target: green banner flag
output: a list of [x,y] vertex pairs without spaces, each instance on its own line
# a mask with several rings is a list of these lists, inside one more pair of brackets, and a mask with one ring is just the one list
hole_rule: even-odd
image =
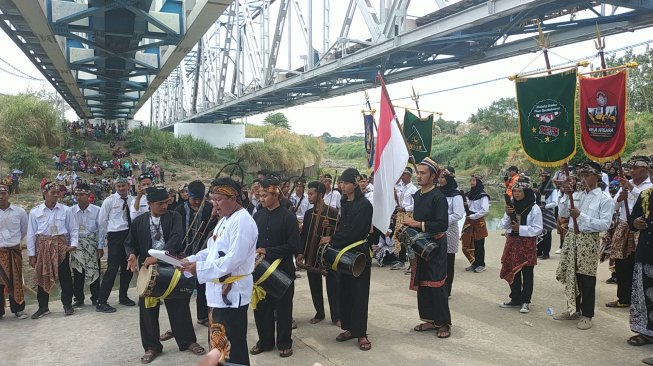
[[407,110],[405,112],[403,126],[403,131],[410,149],[410,154],[414,157],[416,162],[421,162],[426,157],[430,156],[431,152],[432,142],[433,116],[432,114],[425,118],[421,119]]
[[519,114],[518,128],[522,147],[530,161],[544,167],[551,167],[558,166],[569,161],[576,154],[576,147],[575,114],[577,69],[573,69],[562,73],[533,78],[516,78],[517,105]]

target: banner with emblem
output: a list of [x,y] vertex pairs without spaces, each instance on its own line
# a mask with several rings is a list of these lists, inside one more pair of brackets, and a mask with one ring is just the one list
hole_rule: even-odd
[[427,117],[422,119],[405,109],[403,125],[403,131],[410,149],[410,154],[414,157],[416,162],[420,162],[431,154],[432,142],[433,118],[432,114]]
[[625,124],[626,112],[626,87],[627,73],[625,70],[615,74],[598,78],[580,77],[580,126],[581,130],[580,135],[581,145],[586,154],[590,159],[601,162],[613,160],[622,155],[626,144],[626,128]]
[[572,70],[557,74],[538,77],[516,79],[517,104],[519,117],[518,126],[521,145],[529,160],[540,166],[547,167],[559,166],[573,158],[576,152],[575,112],[577,71],[574,67]]
[[375,147],[374,128],[374,116],[371,114],[364,114],[365,141],[365,147],[367,158],[367,162],[368,169],[372,168],[374,161]]

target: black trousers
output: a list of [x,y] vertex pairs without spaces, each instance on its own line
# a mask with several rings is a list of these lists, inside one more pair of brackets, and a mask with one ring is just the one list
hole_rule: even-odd
[[[85,281],[85,270],[80,272],[73,268],[73,293],[75,301],[84,301],[85,299],[84,291]],[[97,301],[99,296],[100,286],[100,276],[94,282],[90,284],[91,301]],[[98,258],[98,269],[100,266],[100,261]]]
[[196,279],[196,303],[197,317],[198,321],[200,321],[208,319],[208,313],[209,311],[207,303],[206,294],[206,284],[200,284]]
[[360,276],[356,277],[342,273],[338,273],[340,292],[341,328],[346,331],[349,331],[355,337],[362,337],[367,336],[367,328],[368,312],[369,296],[371,272],[371,266],[367,265]]
[[[476,240],[474,243],[474,249],[475,249],[474,253],[475,259],[473,264],[472,265],[477,267],[480,266],[485,267],[485,248],[484,246],[485,242],[485,238],[481,238],[483,239]],[[453,269],[453,264],[452,267]]]
[[512,303],[523,304],[530,304],[534,285],[534,266],[525,266],[515,275],[513,283],[509,285],[511,290],[510,297]]
[[[13,297],[14,296],[9,296],[9,300],[10,308],[11,313],[16,313],[20,311],[24,311],[26,302],[24,300],[22,304],[20,304],[16,303]],[[4,295],[5,285],[1,283],[0,284],[0,317],[5,315],[5,293]]]
[[446,287],[442,286],[437,288],[431,287],[420,286],[417,291],[417,299],[419,316],[422,321],[433,323],[438,326],[447,325],[451,325],[451,318]]
[[[276,324],[276,345],[279,350],[291,349],[293,341],[291,337],[292,329],[292,317],[294,290],[294,281],[283,296],[279,300],[269,295],[263,300],[259,301],[257,307],[254,311],[254,316],[259,339],[257,343],[258,348],[262,350],[270,350],[274,348],[275,344],[275,322]],[[275,319],[275,312],[276,314],[276,322]]]
[[[196,337],[192,321],[190,309],[190,297],[183,299],[166,299],[164,300],[173,335],[180,351],[188,349],[189,345],[196,342]],[[145,308],[145,302],[143,296],[138,301],[139,307],[140,330],[142,345],[145,351],[152,350],[158,352],[162,352],[163,346],[160,341],[160,329],[159,322],[160,302],[156,306],[149,309]]]
[[448,296],[451,296],[452,284],[453,284],[454,276],[455,254],[456,253],[447,253],[447,273],[446,284],[447,292]]
[[550,254],[552,239],[552,231],[545,231],[545,233],[543,236],[541,241],[537,245],[537,255],[540,256],[549,256]]
[[632,284],[635,261],[634,258],[634,252],[629,257],[622,259],[615,259],[615,269],[617,281],[617,295],[619,303],[629,305],[631,302],[632,288]]
[[[340,320],[339,295],[339,288],[337,271],[328,270],[326,277],[326,287],[331,319],[334,323]],[[308,282],[314,307],[316,311],[315,318],[321,319],[325,318],[325,313],[323,295],[323,286],[322,275],[311,271],[307,271]]]
[[596,277],[576,273],[577,282],[578,282],[579,295],[576,299],[576,305],[577,311],[580,311],[581,315],[591,318],[594,316],[595,301],[595,297]]
[[[237,308],[210,308],[210,318],[211,324],[218,323],[223,327],[216,327],[214,332],[218,332],[224,329],[224,336],[230,341],[230,354],[227,360],[228,362],[241,365],[250,365],[247,341],[247,314],[249,305],[245,305]],[[214,347],[211,340],[212,328],[210,324],[209,331],[209,346]],[[220,339],[224,338],[220,334],[216,334],[215,338]]]
[[126,254],[124,243],[130,230],[116,232],[110,232],[107,234],[108,242],[107,269],[102,279],[98,301],[101,304],[106,304],[114,284],[116,276],[120,269],[120,275],[119,300],[127,298],[127,293],[133,274],[127,267]]
[[[65,258],[62,263],[59,264],[58,269],[59,283],[61,291],[61,301],[64,306],[72,306],[73,285],[69,261],[69,254],[67,253]],[[38,286],[37,297],[39,308],[47,308],[49,301],[49,294],[40,286]]]

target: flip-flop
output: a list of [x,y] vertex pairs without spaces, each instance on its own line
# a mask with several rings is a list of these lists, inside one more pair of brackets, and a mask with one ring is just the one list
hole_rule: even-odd
[[166,341],[173,338],[174,336],[172,331],[170,330],[168,330],[160,336],[160,341]]
[[160,353],[152,350],[149,350],[145,352],[145,353],[141,358],[141,363],[144,364],[148,364],[152,362]]
[[355,338],[350,332],[349,335],[347,335],[348,331],[344,331],[346,332],[341,333],[336,337],[336,341],[341,342],[347,341],[352,339]]
[[186,350],[196,355],[202,355],[205,353],[205,349],[197,343],[191,343]]
[[259,347],[260,346],[256,345],[250,349],[249,353],[252,355],[257,355],[264,352],[269,351],[269,349],[267,350],[259,348]]
[[279,353],[280,357],[284,358],[289,357],[293,355],[293,351],[291,347],[290,349],[281,350]]
[[367,337],[363,337],[365,341],[361,341],[359,338],[358,343],[359,349],[363,351],[367,351],[371,349],[372,347],[371,343]]
[[644,345],[653,343],[653,341],[649,340],[648,338],[639,334],[629,338],[627,341],[628,344],[632,346],[642,346]]
[[431,323],[423,323],[414,327],[413,330],[418,332],[431,331],[435,331],[437,328],[434,326],[430,327],[426,327],[424,326]]
[[315,317],[309,320],[310,325],[311,324],[316,324],[324,320],[324,318],[319,318]]
[[451,335],[451,327],[448,325],[444,325],[437,328],[437,332],[436,336],[439,338],[444,339],[449,338]]

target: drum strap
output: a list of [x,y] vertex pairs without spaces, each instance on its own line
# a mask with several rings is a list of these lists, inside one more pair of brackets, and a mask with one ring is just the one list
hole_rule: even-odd
[[358,241],[351,244],[342,249],[338,254],[335,259],[331,267],[332,270],[337,271],[337,267],[340,260],[342,256],[343,255],[348,251],[353,248],[365,243],[368,239],[364,239],[359,241]]
[[257,303],[262,300],[266,298],[266,292],[261,285],[276,269],[281,262],[281,258],[277,258],[263,274],[253,285],[253,290],[252,297],[251,301],[252,309],[256,310]]
[[144,301],[145,305],[145,308],[151,308],[156,307],[159,303],[159,301],[164,299],[171,294],[174,289],[177,285],[181,276],[181,271],[177,269],[174,272],[170,283],[163,295],[160,297],[145,297]]

